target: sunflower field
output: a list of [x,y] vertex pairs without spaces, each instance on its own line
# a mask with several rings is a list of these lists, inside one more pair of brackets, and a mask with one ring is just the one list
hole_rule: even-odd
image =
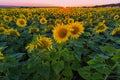
[[120,80],[120,8],[76,8],[71,8],[0,8],[0,80]]

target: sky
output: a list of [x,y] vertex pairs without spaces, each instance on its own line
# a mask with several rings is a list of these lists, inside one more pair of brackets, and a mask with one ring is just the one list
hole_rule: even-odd
[[91,6],[96,5],[107,4],[116,3],[120,3],[120,0],[0,0],[0,5],[12,5],[17,6],[15,5],[20,6],[65,6],[63,7],[68,6]]

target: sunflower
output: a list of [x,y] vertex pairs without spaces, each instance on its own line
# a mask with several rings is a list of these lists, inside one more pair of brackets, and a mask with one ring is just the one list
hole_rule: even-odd
[[4,16],[3,19],[5,22],[11,22],[12,21],[12,17],[8,16]]
[[60,19],[56,19],[55,22],[56,25],[61,23],[61,20]]
[[24,19],[17,19],[16,23],[18,27],[25,27],[27,25],[27,21]]
[[59,25],[55,27],[53,31],[53,36],[57,43],[61,43],[67,41],[69,36],[69,32],[68,27],[67,27],[64,25]]
[[120,34],[120,27],[116,28],[110,33],[111,35]]
[[20,14],[19,17],[23,19],[27,19],[26,18],[24,14]]
[[3,60],[4,58],[3,54],[0,52],[0,60]]
[[43,37],[41,37],[37,39],[37,48],[40,49],[46,49],[47,47],[48,50],[52,49],[52,42],[51,38]]
[[31,43],[27,45],[26,48],[29,52],[31,52],[37,48],[37,45],[33,43]]
[[30,28],[29,31],[29,33],[37,33],[41,30],[38,28]]
[[99,23],[98,26],[95,27],[95,31],[96,33],[100,33],[104,32],[109,28],[103,23]]
[[4,27],[0,27],[0,34],[3,34],[6,30]]
[[3,24],[2,21],[1,23],[0,21],[0,28]]
[[83,33],[84,33],[84,29],[83,24],[82,24],[78,22],[74,22],[76,23],[71,23],[70,26],[70,35],[72,38],[76,38],[76,40],[79,36],[80,35]]
[[70,18],[68,20],[68,24],[73,23],[74,23],[74,19]]
[[115,20],[119,19],[119,15],[115,15],[114,17],[114,21]]
[[51,19],[48,20],[48,24],[54,24],[54,19],[49,18]]
[[44,30],[44,32],[48,32],[52,30],[54,27],[53,25],[48,25]]
[[48,21],[44,18],[41,18],[40,21],[41,24],[46,24],[47,22]]
[[17,30],[13,29],[9,29],[8,31],[9,35],[13,35],[20,36],[20,34]]

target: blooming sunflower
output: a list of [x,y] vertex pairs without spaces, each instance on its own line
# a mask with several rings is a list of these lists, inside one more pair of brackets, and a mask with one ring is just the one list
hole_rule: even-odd
[[44,18],[41,18],[40,21],[41,24],[46,24],[47,22],[48,21]]
[[57,43],[61,43],[67,41],[69,36],[69,32],[68,27],[67,27],[64,25],[59,25],[55,27],[53,31],[53,36]]
[[74,19],[70,18],[68,20],[68,24],[73,23],[74,23]]
[[82,24],[78,22],[74,22],[76,23],[71,23],[70,26],[70,35],[72,38],[76,38],[76,40],[79,36],[80,35],[83,33],[84,33],[84,29],[83,24]]
[[0,52],[0,60],[3,60],[4,58],[3,54]]
[[116,28],[110,33],[111,35],[120,34],[120,27]]
[[60,19],[56,19],[55,22],[56,25],[61,23],[61,20]]
[[6,30],[4,27],[0,27],[0,34],[3,34]]
[[50,38],[45,37],[41,37],[37,39],[37,48],[40,49],[46,49],[47,47],[48,50],[52,49],[52,39]]
[[99,23],[98,26],[95,27],[95,31],[96,33],[100,33],[104,32],[109,28],[103,23]]
[[115,15],[114,18],[115,20],[119,19],[119,15]]
[[27,21],[24,19],[20,19],[22,18],[18,19],[17,19],[16,23],[18,27],[25,27],[27,25]]
[[5,22],[9,22],[12,21],[12,17],[8,16],[4,16],[3,19]]

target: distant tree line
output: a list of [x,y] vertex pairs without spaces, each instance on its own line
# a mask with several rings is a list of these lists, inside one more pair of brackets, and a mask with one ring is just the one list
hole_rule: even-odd
[[101,7],[120,7],[120,3],[116,3],[118,4],[112,4],[100,5],[93,6],[94,8]]

